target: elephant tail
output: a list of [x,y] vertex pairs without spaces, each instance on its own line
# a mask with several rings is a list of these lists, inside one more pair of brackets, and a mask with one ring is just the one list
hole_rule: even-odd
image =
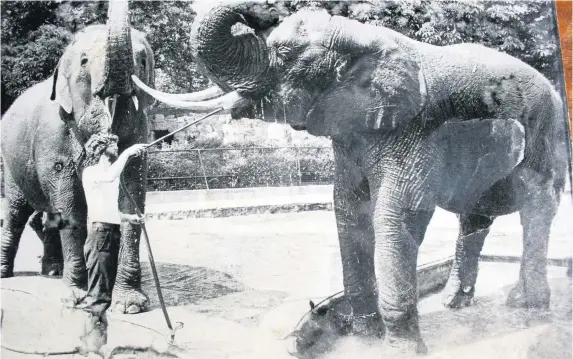
[[559,101],[561,106],[561,111],[559,111],[561,114],[559,121],[563,124],[563,128],[558,127],[558,132],[562,134],[563,140],[565,141],[566,151],[565,159],[567,163],[567,171],[569,186],[571,192],[570,197],[573,204],[573,145],[572,138],[571,125],[569,115],[567,99],[565,94],[564,99]]
[[[562,56],[561,40],[561,35],[558,26],[557,4],[553,3],[551,7],[551,11],[553,16],[553,30],[559,50],[558,53],[558,59],[556,60],[557,70],[559,74],[555,88],[557,93],[557,98],[561,100],[559,104],[561,108],[561,116],[556,120],[564,124],[564,129],[563,134],[567,151],[566,157],[567,165],[568,177],[571,193],[570,197],[573,204],[573,171],[572,164],[573,150],[571,126],[570,121],[572,120],[569,116],[567,96],[567,90],[564,77],[565,71]],[[559,125],[558,126],[558,130],[562,130]],[[565,184],[562,189],[565,190]],[[560,137],[558,132],[558,138]]]

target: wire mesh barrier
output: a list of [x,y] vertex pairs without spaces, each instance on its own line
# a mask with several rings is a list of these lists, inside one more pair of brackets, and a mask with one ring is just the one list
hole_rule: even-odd
[[294,186],[331,184],[333,180],[333,155],[331,147],[249,147],[245,148],[180,149],[173,149],[149,151],[148,191],[158,191],[259,187],[272,186]]

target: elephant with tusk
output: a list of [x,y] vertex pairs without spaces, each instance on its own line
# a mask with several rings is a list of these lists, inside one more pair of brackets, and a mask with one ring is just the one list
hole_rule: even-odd
[[[548,308],[550,301],[546,256],[551,224],[558,208],[571,156],[564,105],[549,81],[532,67],[509,55],[475,44],[436,46],[416,41],[387,28],[368,25],[319,10],[300,10],[277,25],[278,17],[272,5],[233,3],[213,8],[192,25],[191,44],[198,67],[218,86],[194,98],[154,91],[135,78],[136,85],[158,100],[172,106],[200,112],[221,108],[231,111],[233,117],[250,117],[264,111],[264,120],[285,119],[293,128],[332,139],[335,157],[334,204],[342,262],[345,298],[351,309],[351,332],[358,335],[375,335],[384,327],[386,348],[390,351],[425,353],[426,349],[418,323],[416,270],[418,250],[436,206],[458,214],[460,225],[453,268],[443,297],[447,307],[461,307],[471,304],[478,270],[478,258],[490,227],[497,216],[519,212],[523,229],[523,257],[518,281],[506,301],[513,307]],[[231,31],[237,22],[249,26],[253,31],[237,35]],[[259,36],[273,26],[268,37]]]
[[[0,266],[2,278],[14,276],[14,261],[22,233],[29,217],[36,211],[31,223],[43,242],[42,273],[48,275],[63,275],[63,279],[70,289],[70,299],[74,301],[81,296],[86,285],[87,276],[82,247],[86,239],[86,204],[80,180],[85,158],[83,146],[93,134],[110,132],[119,136],[119,153],[133,144],[146,142],[148,131],[147,110],[156,100],[132,84],[131,76],[136,75],[148,86],[154,87],[154,56],[144,34],[129,26],[129,3],[125,1],[110,1],[107,24],[88,26],[77,34],[65,50],[52,77],[30,88],[17,98],[2,119],[2,154],[5,166],[7,208],[4,209],[5,221],[2,231]],[[114,292],[113,305],[118,312],[135,313],[148,309],[148,297],[140,290],[141,274],[139,259],[140,226],[126,222],[121,225],[122,237],[120,260]],[[131,162],[125,171],[126,185],[140,207],[144,209],[147,163],[140,157]],[[119,207],[123,213],[135,213],[125,194],[120,190]],[[40,220],[45,212],[45,221]]]

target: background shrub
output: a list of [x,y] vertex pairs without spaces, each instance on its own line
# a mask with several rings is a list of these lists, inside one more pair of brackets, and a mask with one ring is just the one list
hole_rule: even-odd
[[[564,88],[553,0],[395,0],[349,1],[312,1],[293,0],[276,2],[285,16],[303,8],[322,8],[334,15],[340,15],[366,23],[385,26],[420,41],[438,45],[445,45],[466,42],[480,43],[507,53],[521,59],[541,72],[562,92]],[[231,122],[223,117],[208,122],[187,133],[185,138],[172,146],[162,145],[163,151],[151,154],[149,177],[188,177],[192,178],[150,182],[150,189],[183,189],[206,188],[204,172],[209,188],[285,185],[332,181],[332,154],[330,149],[277,149],[241,150],[248,147],[306,146],[325,147],[330,145],[328,139],[315,137],[303,132],[298,132],[280,124],[268,124],[248,119]],[[1,80],[2,114],[24,89],[50,77],[73,32],[93,23],[105,23],[108,1],[58,1],[3,1],[1,9]],[[210,85],[209,81],[198,72],[192,60],[189,43],[190,29],[198,11],[204,11],[215,3],[210,1],[131,1],[133,26],[146,33],[156,57],[156,87],[162,91],[185,92],[201,90]],[[171,151],[202,148],[211,149],[219,147],[230,148],[234,151],[211,150],[201,151],[201,162],[197,151]],[[154,111],[169,111],[158,102]]]

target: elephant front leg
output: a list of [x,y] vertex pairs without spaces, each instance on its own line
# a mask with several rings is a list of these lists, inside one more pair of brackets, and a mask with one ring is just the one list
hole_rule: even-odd
[[341,178],[344,172],[337,168],[338,175],[334,187],[334,210],[336,218],[343,270],[343,281],[345,292],[345,296],[349,302],[352,310],[352,333],[360,335],[382,337],[384,329],[377,303],[377,293],[374,262],[374,231],[372,225],[370,203],[370,193],[367,179],[363,178],[358,185],[354,185],[346,178]]
[[[135,314],[136,313],[147,311],[149,306],[149,300],[145,293],[141,290],[141,269],[140,264],[139,251],[141,232],[141,225],[129,223],[124,221],[121,225],[121,239],[118,270],[113,292],[112,306],[112,310],[119,313]],[[145,159],[139,157],[132,159],[131,163],[125,168],[123,177],[128,190],[142,212],[144,213],[145,207],[145,199],[146,163]],[[124,192],[122,187],[120,187],[119,202],[119,208],[122,213],[129,214],[135,214],[136,212],[134,207]]]
[[69,289],[69,293],[64,296],[63,301],[69,308],[74,306],[86,295],[87,281],[87,271],[83,252],[83,248],[87,235],[86,221],[71,221],[64,220],[63,228],[60,231],[64,261],[63,280]]
[[[427,349],[421,335],[417,307],[418,296],[417,289],[417,262],[418,250],[423,238],[426,229],[433,214],[433,210],[422,210],[402,209],[389,211],[378,208],[374,215],[374,225],[376,232],[375,259],[379,293],[379,304],[386,331],[385,341],[388,351],[392,352],[425,354]],[[380,207],[389,207],[386,204]]]
[[453,308],[460,308],[469,306],[472,302],[475,290],[475,283],[477,278],[480,253],[483,247],[485,239],[489,232],[489,228],[493,222],[494,218],[477,215],[467,214],[460,215],[460,232],[456,244],[456,248],[455,257],[447,284],[443,292],[443,303],[446,307]]

